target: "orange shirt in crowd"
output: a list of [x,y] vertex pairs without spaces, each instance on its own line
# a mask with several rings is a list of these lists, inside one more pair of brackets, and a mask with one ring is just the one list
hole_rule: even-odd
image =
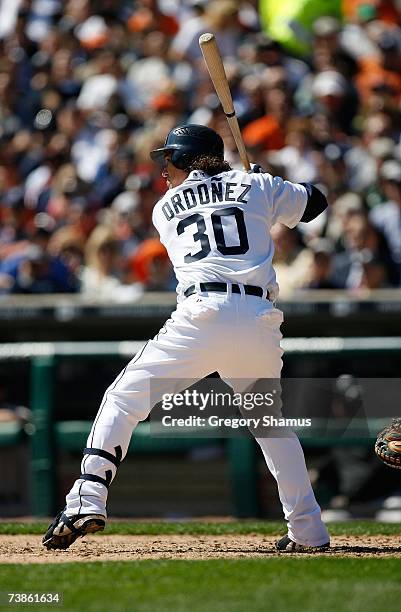
[[277,150],[283,148],[285,145],[285,133],[274,116],[267,115],[250,123],[243,129],[243,136],[245,144],[249,147],[262,147],[267,150]]
[[360,70],[355,80],[357,88],[362,100],[366,100],[375,86],[382,85],[389,86],[394,92],[398,99],[401,99],[401,74],[394,71],[390,71],[383,68],[375,58],[362,58],[359,62]]
[[149,30],[158,30],[169,36],[173,36],[176,35],[179,29],[179,25],[177,21],[173,16],[165,15],[159,12],[157,13],[151,11],[145,7],[142,7],[137,9],[128,21],[128,29],[132,32],[141,32]]
[[149,280],[151,262],[158,257],[164,260],[168,259],[167,251],[157,238],[150,238],[143,241],[139,246],[130,260],[131,269],[136,280],[146,284]]
[[366,0],[342,0],[342,13],[345,20],[354,21],[359,6],[369,4],[373,6],[377,9],[377,18],[387,23],[398,24],[400,19],[399,14],[394,6],[393,0],[372,0],[369,2]]

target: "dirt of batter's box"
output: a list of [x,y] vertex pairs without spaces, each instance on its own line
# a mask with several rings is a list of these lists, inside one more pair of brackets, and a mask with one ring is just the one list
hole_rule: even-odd
[[[185,559],[190,560],[220,558],[260,558],[278,555],[274,547],[276,537],[252,534],[248,535],[195,536],[183,535],[138,536],[128,535],[92,535],[76,542],[66,551],[48,551],[42,547],[40,535],[4,535],[0,536],[0,563],[46,563],[108,561],[155,559]],[[393,536],[333,536],[331,549],[323,553],[313,553],[313,555],[366,557],[373,556],[390,556],[401,557],[401,542],[394,542]]]

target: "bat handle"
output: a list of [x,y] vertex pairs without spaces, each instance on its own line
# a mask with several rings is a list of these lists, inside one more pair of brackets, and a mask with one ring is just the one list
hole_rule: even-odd
[[239,126],[238,121],[235,115],[231,116],[233,117],[228,116],[227,119],[234,139],[236,144],[243,167],[245,171],[250,171],[251,167],[247,152],[243,141]]

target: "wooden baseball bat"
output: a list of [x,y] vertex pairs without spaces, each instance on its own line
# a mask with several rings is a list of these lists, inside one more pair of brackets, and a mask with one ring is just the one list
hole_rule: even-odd
[[219,99],[226,117],[238,150],[243,166],[246,171],[250,170],[250,163],[240,130],[234,107],[230,90],[226,74],[218,46],[215,37],[212,33],[203,33],[199,39],[199,44],[207,67],[217,95]]

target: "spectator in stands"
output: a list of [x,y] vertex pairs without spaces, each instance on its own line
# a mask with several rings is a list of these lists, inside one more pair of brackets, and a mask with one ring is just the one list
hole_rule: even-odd
[[69,271],[72,278],[76,279],[77,287],[80,290],[79,277],[84,261],[84,249],[85,239],[83,234],[77,229],[71,226],[64,226],[54,232],[49,242],[47,249],[51,256],[59,258]]
[[81,291],[84,297],[93,300],[97,300],[122,301],[134,298],[141,294],[142,289],[140,283],[135,283],[131,285],[124,285],[120,279],[123,272],[122,267],[122,263],[119,257],[119,245],[116,239],[114,232],[106,226],[99,225],[92,232],[87,242],[85,249],[85,264],[80,273]]
[[143,284],[147,291],[153,291],[174,290],[176,283],[173,275],[171,263],[168,258],[166,249],[157,238],[151,238],[142,242],[142,243],[135,252],[131,259],[131,266],[133,277],[138,280]]
[[382,259],[372,257],[372,259],[363,263],[363,270],[359,285],[355,288],[364,289],[379,289],[389,287],[389,277],[387,267]]
[[248,124],[243,131],[243,135],[245,143],[251,151],[269,151],[282,149],[285,145],[285,141],[286,127],[290,112],[290,95],[287,78],[284,70],[280,68],[265,72],[262,88],[264,103],[264,116]]
[[334,289],[339,288],[332,279],[332,258],[334,249],[332,243],[326,239],[317,238],[312,240],[308,244],[308,248],[311,254],[310,266],[307,272],[304,288],[311,289]]
[[[170,129],[180,121],[204,122],[222,133],[231,165],[240,166],[236,149],[204,65],[197,40],[200,32],[214,30],[223,54],[241,126],[252,160],[294,181],[318,181],[333,206],[315,225],[300,229],[308,250],[283,230],[278,231],[278,252],[282,240],[291,246],[289,255],[276,254],[282,268],[282,296],[289,296],[300,286],[355,286],[347,266],[355,269],[355,253],[361,253],[343,227],[356,211],[370,211],[368,234],[382,233],[390,246],[384,257],[381,246],[370,262],[360,260],[360,284],[398,286],[397,266],[401,264],[400,179],[401,23],[400,3],[343,1],[344,21],[322,15],[311,27],[313,42],[310,56],[296,57],[287,51],[285,42],[261,32],[253,0],[192,0],[120,2],[83,0],[55,1],[10,3],[8,19],[0,25],[0,291],[85,291],[92,285],[91,294],[102,294],[101,286],[122,285],[120,294],[105,289],[103,294],[131,297],[125,283],[133,280],[132,264],[144,241],[156,238],[151,221],[152,209],[166,187],[148,160],[149,151],[161,145]],[[97,256],[99,266],[86,262],[82,284],[76,279],[82,273],[82,259],[98,225],[113,228],[114,251],[110,242]],[[142,280],[145,288],[169,289],[174,285],[162,256],[155,258],[150,265],[152,281]],[[333,240],[334,254],[314,252],[308,243],[317,238]],[[51,238],[64,228],[76,234],[78,241],[67,239],[65,245],[55,248]],[[326,278],[329,267],[339,277]],[[303,276],[307,267],[313,280]],[[295,270],[303,269],[300,281]],[[377,257],[384,269],[380,275]]]
[[335,246],[336,252],[341,252],[347,248],[344,242],[345,229],[349,220],[354,213],[358,213],[364,210],[363,200],[358,194],[347,191],[333,201],[330,207],[330,216],[326,228],[326,237],[330,239]]
[[299,232],[295,229],[291,229],[277,222],[272,228],[271,233],[275,247],[275,253],[273,263],[277,279],[280,289],[280,295],[282,299],[286,299],[292,295],[294,291],[306,284],[308,272],[311,260],[311,254],[304,246],[301,240]]
[[[369,209],[373,208],[377,205],[385,202],[386,198],[381,185],[380,176],[381,168],[384,162],[393,159],[396,150],[395,143],[391,138],[377,138],[370,143],[368,150],[374,162],[374,167],[373,172],[375,177],[375,181],[372,181],[372,168],[370,168],[370,174],[365,183],[366,187],[366,202]],[[369,171],[369,163],[368,166]]]
[[291,91],[295,91],[306,76],[310,73],[310,69],[305,61],[289,56],[285,51],[280,43],[263,34],[257,34],[252,40],[252,48],[255,50],[248,60],[251,65],[252,71],[259,75],[269,74],[269,68],[280,67],[284,70],[285,78]]
[[380,174],[383,192],[387,201],[379,205],[374,208],[370,215],[371,220],[374,225],[381,230],[387,239],[394,261],[401,265],[401,163],[395,160],[390,160],[383,163],[381,167]]
[[63,293],[69,293],[77,291],[78,287],[77,279],[70,272],[68,268],[60,258],[50,256],[47,252],[36,245],[30,244],[21,255],[11,258],[4,263],[3,270],[3,274],[9,277],[9,293],[36,294]]
[[317,178],[317,156],[313,149],[310,128],[310,122],[306,119],[291,119],[287,128],[286,146],[278,151],[271,153],[268,157],[269,162],[278,168],[279,174],[293,182],[315,182]]
[[19,187],[14,187],[6,191],[1,201],[1,221],[0,232],[1,258],[5,257],[10,250],[5,247],[19,242],[27,239],[27,233],[25,229],[25,225],[27,217],[27,212],[24,206],[24,198],[23,190]]
[[314,39],[312,61],[316,71],[335,69],[347,79],[352,79],[355,75],[357,71],[357,63],[353,57],[345,50],[340,39],[341,31],[341,23],[337,18],[330,16],[322,16],[316,20],[313,26],[313,31]]
[[212,0],[205,5],[205,11],[199,16],[194,17],[190,20],[181,24],[181,28],[173,41],[171,46],[172,56],[175,60],[181,60],[196,61],[202,57],[200,48],[198,42],[200,35],[205,32],[212,31],[215,35],[223,56],[236,56],[236,48],[240,33],[240,29],[237,21],[238,5],[235,0]]
[[344,76],[336,70],[328,69],[321,72],[317,73],[313,80],[312,87],[313,103],[316,110],[321,112],[326,115],[330,123],[332,123],[336,129],[348,134],[352,134],[352,122],[357,110],[357,104],[349,84]]
[[395,285],[399,280],[399,272],[391,258],[387,243],[384,237],[369,221],[365,211],[356,211],[349,216],[344,228],[344,251],[334,256],[333,261],[333,270],[332,279],[337,286],[352,289],[368,285],[375,285],[379,287],[388,286],[392,280]]

